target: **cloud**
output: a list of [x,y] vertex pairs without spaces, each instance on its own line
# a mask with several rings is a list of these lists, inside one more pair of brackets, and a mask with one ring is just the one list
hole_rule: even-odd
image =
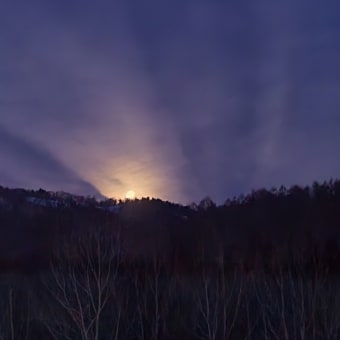
[[272,4],[267,1],[261,1],[253,5],[221,5],[214,1],[212,5],[205,5],[202,1],[188,7],[194,10],[189,17],[185,9],[179,14],[173,15],[163,30],[155,30],[154,37],[156,41],[153,52],[162,60],[161,67],[154,72],[162,104],[171,107],[171,116],[177,128],[177,136],[187,163],[187,171],[184,176],[192,187],[192,196],[197,197],[207,193],[221,201],[228,196],[263,186],[299,183],[303,184],[337,175],[340,167],[340,163],[333,157],[339,144],[339,138],[334,132],[340,128],[338,110],[340,101],[336,93],[339,83],[340,70],[336,59],[340,53],[340,45],[336,36],[340,31],[331,8],[313,9],[304,5],[297,6],[291,1]]
[[65,166],[46,150],[27,141],[22,138],[17,136],[0,125],[0,149],[2,169],[1,174],[2,180],[5,179],[7,185],[15,186],[19,186],[36,189],[41,187],[52,190],[67,190],[73,193],[86,195],[89,194],[99,197],[101,196],[97,189],[91,184],[83,180],[73,171]]
[[[263,186],[309,182],[338,175],[340,163],[334,156],[340,143],[336,132],[340,126],[338,110],[340,103],[338,93],[340,74],[339,62],[340,49],[336,2],[318,9],[291,0],[274,3],[268,1],[231,3],[216,1],[175,1],[168,4],[157,1],[143,2],[131,6],[126,0],[95,5],[91,1],[75,2],[58,1],[52,5],[42,1],[38,7],[23,3],[19,6],[9,3],[0,12],[1,45],[0,58],[0,125],[30,146],[43,145],[46,153],[108,196],[124,197],[126,192],[131,189],[141,196],[156,196],[185,203],[208,195],[220,202],[229,196]],[[21,162],[19,154],[6,152],[6,168],[0,174],[0,180],[6,182],[22,176],[15,165]],[[36,183],[34,175],[28,174],[23,186]],[[27,159],[33,168],[39,157]],[[46,184],[54,185],[59,182],[46,177]]]
[[[0,97],[3,113],[1,120],[3,125],[16,131],[24,138],[36,144],[43,144],[48,151],[88,181],[93,182],[105,195],[124,197],[127,190],[134,189],[139,196],[160,196],[164,198],[180,200],[182,196],[180,186],[175,181],[172,166],[166,163],[166,158],[175,152],[164,139],[168,132],[161,128],[163,117],[157,118],[158,112],[154,112],[152,94],[153,85],[149,83],[139,59],[139,54],[123,23],[118,33],[110,32],[111,47],[109,43],[106,29],[110,30],[111,21],[116,18],[107,18],[99,28],[94,21],[93,28],[98,36],[105,35],[102,43],[92,40],[91,35],[84,34],[89,28],[89,24],[85,19],[89,13],[78,16],[76,24],[72,21],[60,26],[56,23],[57,19],[45,7],[45,16],[36,18],[35,13],[23,18],[24,23],[35,22],[24,32],[20,30],[7,35],[3,54],[8,57],[8,65],[0,71],[9,75],[9,79],[3,78],[3,82],[6,86]],[[11,46],[11,40],[18,40],[17,46]],[[114,12],[120,23],[119,14]],[[52,20],[46,24],[46,17]]]

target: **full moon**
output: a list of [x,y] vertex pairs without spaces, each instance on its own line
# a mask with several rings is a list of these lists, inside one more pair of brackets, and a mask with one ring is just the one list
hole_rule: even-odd
[[134,191],[133,190],[129,190],[126,194],[126,196],[125,194],[126,199],[130,199],[131,200],[135,199],[136,196]]

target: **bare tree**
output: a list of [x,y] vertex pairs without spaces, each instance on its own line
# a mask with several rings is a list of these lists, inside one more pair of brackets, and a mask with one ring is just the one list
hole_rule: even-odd
[[195,298],[194,300],[197,306],[197,311],[195,332],[199,338],[212,340],[219,339],[230,339],[235,328],[237,319],[239,315],[241,303],[243,285],[241,277],[235,268],[232,273],[226,273],[224,259],[223,248],[220,246],[219,256],[212,261],[209,261],[209,257],[205,254],[204,247],[202,247],[201,255],[199,260],[200,274],[198,281]]
[[339,293],[335,283],[328,277],[327,270],[314,263],[313,272],[306,274],[301,264],[295,264],[290,266],[287,270],[283,270],[282,265],[278,268],[277,272],[271,275],[261,275],[257,280],[256,287],[259,310],[261,315],[263,332],[262,337],[265,339],[297,339],[301,340],[310,339],[338,339],[340,335],[340,322],[338,306],[339,302]]
[[15,287],[18,286],[10,283],[5,283],[1,288],[0,308],[1,312],[0,325],[0,339],[8,339],[12,340],[20,338],[21,339],[28,339],[29,333],[30,316],[29,309],[29,297],[27,293],[20,287]]
[[[57,302],[59,309],[65,316],[60,318],[44,320],[45,324],[54,339],[78,337],[85,340],[97,340],[101,337],[101,333],[110,331],[113,339],[118,339],[121,322],[121,310],[122,306],[117,291],[118,272],[120,263],[120,242],[119,235],[115,235],[111,232],[105,232],[103,228],[95,228],[75,235],[65,242],[59,250],[51,264],[49,278],[44,280],[51,297]],[[103,313],[107,308],[110,300],[110,316],[109,325],[103,325]],[[74,324],[71,328],[69,320]],[[114,314],[112,308],[116,309]]]
[[167,328],[166,321],[170,297],[172,293],[173,283],[174,279],[165,273],[165,269],[161,257],[154,254],[151,259],[148,268],[144,268],[140,271],[141,268],[136,268],[133,279],[136,301],[136,311],[135,315],[136,333],[136,337],[141,340],[150,339],[154,340],[165,339],[167,336]]

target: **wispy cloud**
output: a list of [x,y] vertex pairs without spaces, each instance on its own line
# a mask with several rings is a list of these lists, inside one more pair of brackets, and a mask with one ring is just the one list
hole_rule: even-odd
[[[43,1],[38,8],[21,2],[3,4],[0,13],[1,44],[0,59],[0,125],[30,146],[42,145],[46,153],[86,182],[91,183],[105,195],[121,197],[131,188],[139,195],[150,195],[183,202],[199,199],[208,194],[220,202],[228,196],[260,186],[301,183],[338,175],[340,163],[334,156],[340,141],[336,132],[340,126],[338,110],[340,100],[338,94],[340,71],[337,60],[340,56],[339,25],[334,14],[338,8],[336,3],[317,9],[290,1],[281,1],[275,5],[270,1],[230,3],[191,0],[170,2],[168,6],[155,1],[130,5],[126,2],[108,3],[94,6],[93,2],[83,1],[81,6],[73,6],[64,0],[49,6]],[[19,156],[7,148],[5,166],[0,174],[0,182],[22,179]],[[20,184],[30,186],[37,182],[30,173]],[[46,178],[46,185],[60,185],[61,181]],[[34,168],[40,156],[26,161]],[[66,181],[63,189],[70,190]]]
[[0,160],[2,165],[0,174],[3,180],[5,179],[7,185],[16,186],[24,186],[36,189],[41,187],[52,190],[58,190],[66,188],[73,193],[79,194],[100,196],[100,194],[94,186],[84,180],[73,171],[64,165],[51,154],[42,148],[18,136],[4,128],[0,124]]

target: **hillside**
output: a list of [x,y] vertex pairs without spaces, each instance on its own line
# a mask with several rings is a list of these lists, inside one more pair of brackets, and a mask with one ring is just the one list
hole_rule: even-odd
[[98,201],[91,197],[77,196],[62,192],[32,191],[20,189],[9,189],[0,187],[0,226],[2,234],[0,255],[3,263],[6,258],[19,260],[23,256],[28,259],[28,254],[42,254],[36,256],[47,261],[59,238],[75,231],[87,230],[94,226],[105,225],[115,233],[119,231],[126,258],[138,258],[150,256],[154,253],[159,253],[170,262],[174,260],[174,253],[181,264],[190,266],[204,246],[205,256],[213,261],[220,256],[219,252],[223,249],[223,255],[233,265],[247,258],[247,265],[252,266],[273,257],[280,257],[280,261],[286,262],[291,256],[299,256],[306,261],[316,254],[331,266],[339,254],[340,244],[340,181],[332,180],[321,184],[315,182],[312,186],[303,188],[296,186],[269,190],[263,189],[226,200],[225,204],[217,206],[208,197],[197,204],[186,206],[149,198],[121,201],[110,199]]

